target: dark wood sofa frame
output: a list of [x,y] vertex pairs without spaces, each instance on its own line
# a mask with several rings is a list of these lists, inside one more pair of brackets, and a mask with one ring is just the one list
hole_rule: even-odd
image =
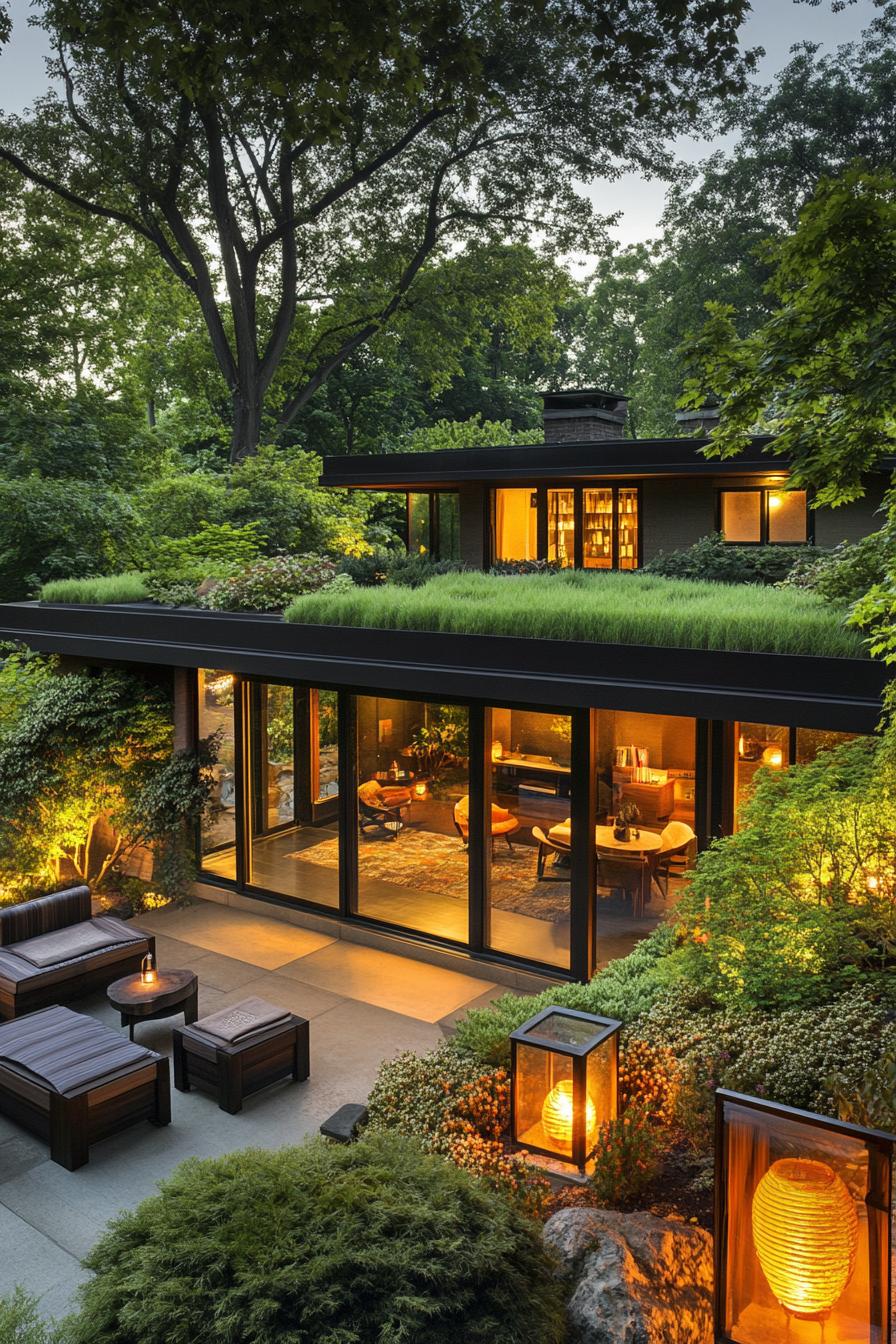
[[171,1117],[169,1059],[152,1052],[153,1057],[144,1067],[124,1069],[103,1080],[64,1094],[56,1092],[39,1078],[8,1063],[0,1063],[0,1112],[49,1144],[51,1159],[71,1171],[87,1164],[90,1146],[144,1120],[158,1126],[169,1125]]
[[29,1012],[103,989],[116,979],[139,970],[144,955],[149,952],[155,953],[155,936],[138,929],[139,939],[124,945],[88,952],[52,968],[35,968],[33,976],[17,980],[4,973],[4,948],[14,954],[14,944],[91,919],[92,909],[90,890],[87,886],[76,886],[0,910],[0,1020],[10,1020]]

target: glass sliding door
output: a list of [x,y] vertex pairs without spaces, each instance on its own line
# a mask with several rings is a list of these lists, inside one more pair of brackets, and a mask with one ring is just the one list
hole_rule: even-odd
[[[686,870],[696,853],[697,724],[694,718],[626,711],[596,710],[597,905],[596,914],[598,964],[625,955],[674,908]],[[620,840],[613,831],[616,820],[629,822],[628,838]]]
[[202,826],[200,843],[201,867],[217,876],[236,880],[236,751],[235,696],[237,690],[234,675],[222,670],[199,669],[197,675],[198,705],[197,730],[200,741],[216,735],[217,743],[216,761],[212,767],[212,793]]
[[[336,752],[336,693],[273,683],[252,683],[249,688],[248,762],[249,842],[246,848],[247,882],[264,890],[337,909],[339,902],[339,846],[335,802],[338,790]],[[327,789],[330,807],[321,807],[321,789]]]
[[459,942],[468,941],[469,714],[464,706],[362,695],[357,699],[358,911],[360,915]]
[[437,559],[457,562],[461,559],[460,536],[460,516],[459,495],[455,492],[439,492],[435,497],[437,509],[438,525],[438,536]]
[[570,965],[571,716],[495,707],[490,712],[490,795],[486,805],[491,817],[491,838],[487,841],[488,881],[487,941],[492,950],[568,970]]

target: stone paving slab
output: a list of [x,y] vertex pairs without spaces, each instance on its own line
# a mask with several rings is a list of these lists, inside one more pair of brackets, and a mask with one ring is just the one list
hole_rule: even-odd
[[[322,935],[217,904],[202,902],[185,910],[157,911],[137,921],[157,934],[160,964],[195,969],[199,978],[200,1012],[210,1012],[256,993],[311,1020],[311,1077],[303,1084],[281,1084],[246,1100],[242,1113],[232,1117],[219,1109],[213,1097],[196,1090],[184,1095],[172,1088],[172,1124],[162,1129],[139,1125],[92,1148],[88,1165],[72,1173],[49,1161],[46,1146],[0,1116],[0,1295],[20,1284],[39,1297],[45,1314],[59,1316],[71,1308],[74,1291],[86,1276],[79,1263],[112,1216],[154,1193],[160,1180],[188,1156],[213,1156],[250,1146],[273,1148],[303,1140],[343,1103],[365,1101],[381,1061],[407,1050],[425,1051],[444,1039],[439,1023],[506,990],[471,976]],[[180,1016],[137,1025],[137,1040],[148,1047],[170,1055],[172,1026],[182,1022]],[[120,1029],[118,1016],[102,994],[71,1002],[72,1007]]]

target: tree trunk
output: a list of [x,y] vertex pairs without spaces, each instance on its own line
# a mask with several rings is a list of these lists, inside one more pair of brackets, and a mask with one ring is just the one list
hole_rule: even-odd
[[235,465],[257,452],[260,439],[261,425],[261,397],[257,386],[250,389],[236,389],[233,395],[233,424],[230,447],[230,462]]
[[155,428],[157,423],[156,409],[156,405],[154,397],[149,397],[147,404],[147,417],[149,428]]

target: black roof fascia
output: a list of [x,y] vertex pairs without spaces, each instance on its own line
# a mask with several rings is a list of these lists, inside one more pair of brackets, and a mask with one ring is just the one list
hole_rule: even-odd
[[35,649],[105,662],[181,667],[219,667],[245,675],[341,687],[352,691],[551,707],[595,707],[721,719],[735,719],[865,733],[877,728],[887,669],[869,660],[528,639],[514,637],[288,624],[276,616],[244,615],[138,604],[100,607],[23,603],[0,605],[0,639],[21,640]]
[[530,482],[541,479],[711,475],[754,473],[787,473],[789,460],[764,452],[772,437],[755,438],[748,449],[732,459],[706,459],[699,450],[705,441],[686,438],[645,440],[608,440],[580,443],[552,443],[441,450],[433,453],[409,452],[324,457],[319,481],[322,486],[377,489],[460,484],[466,481],[498,483],[517,480]]

